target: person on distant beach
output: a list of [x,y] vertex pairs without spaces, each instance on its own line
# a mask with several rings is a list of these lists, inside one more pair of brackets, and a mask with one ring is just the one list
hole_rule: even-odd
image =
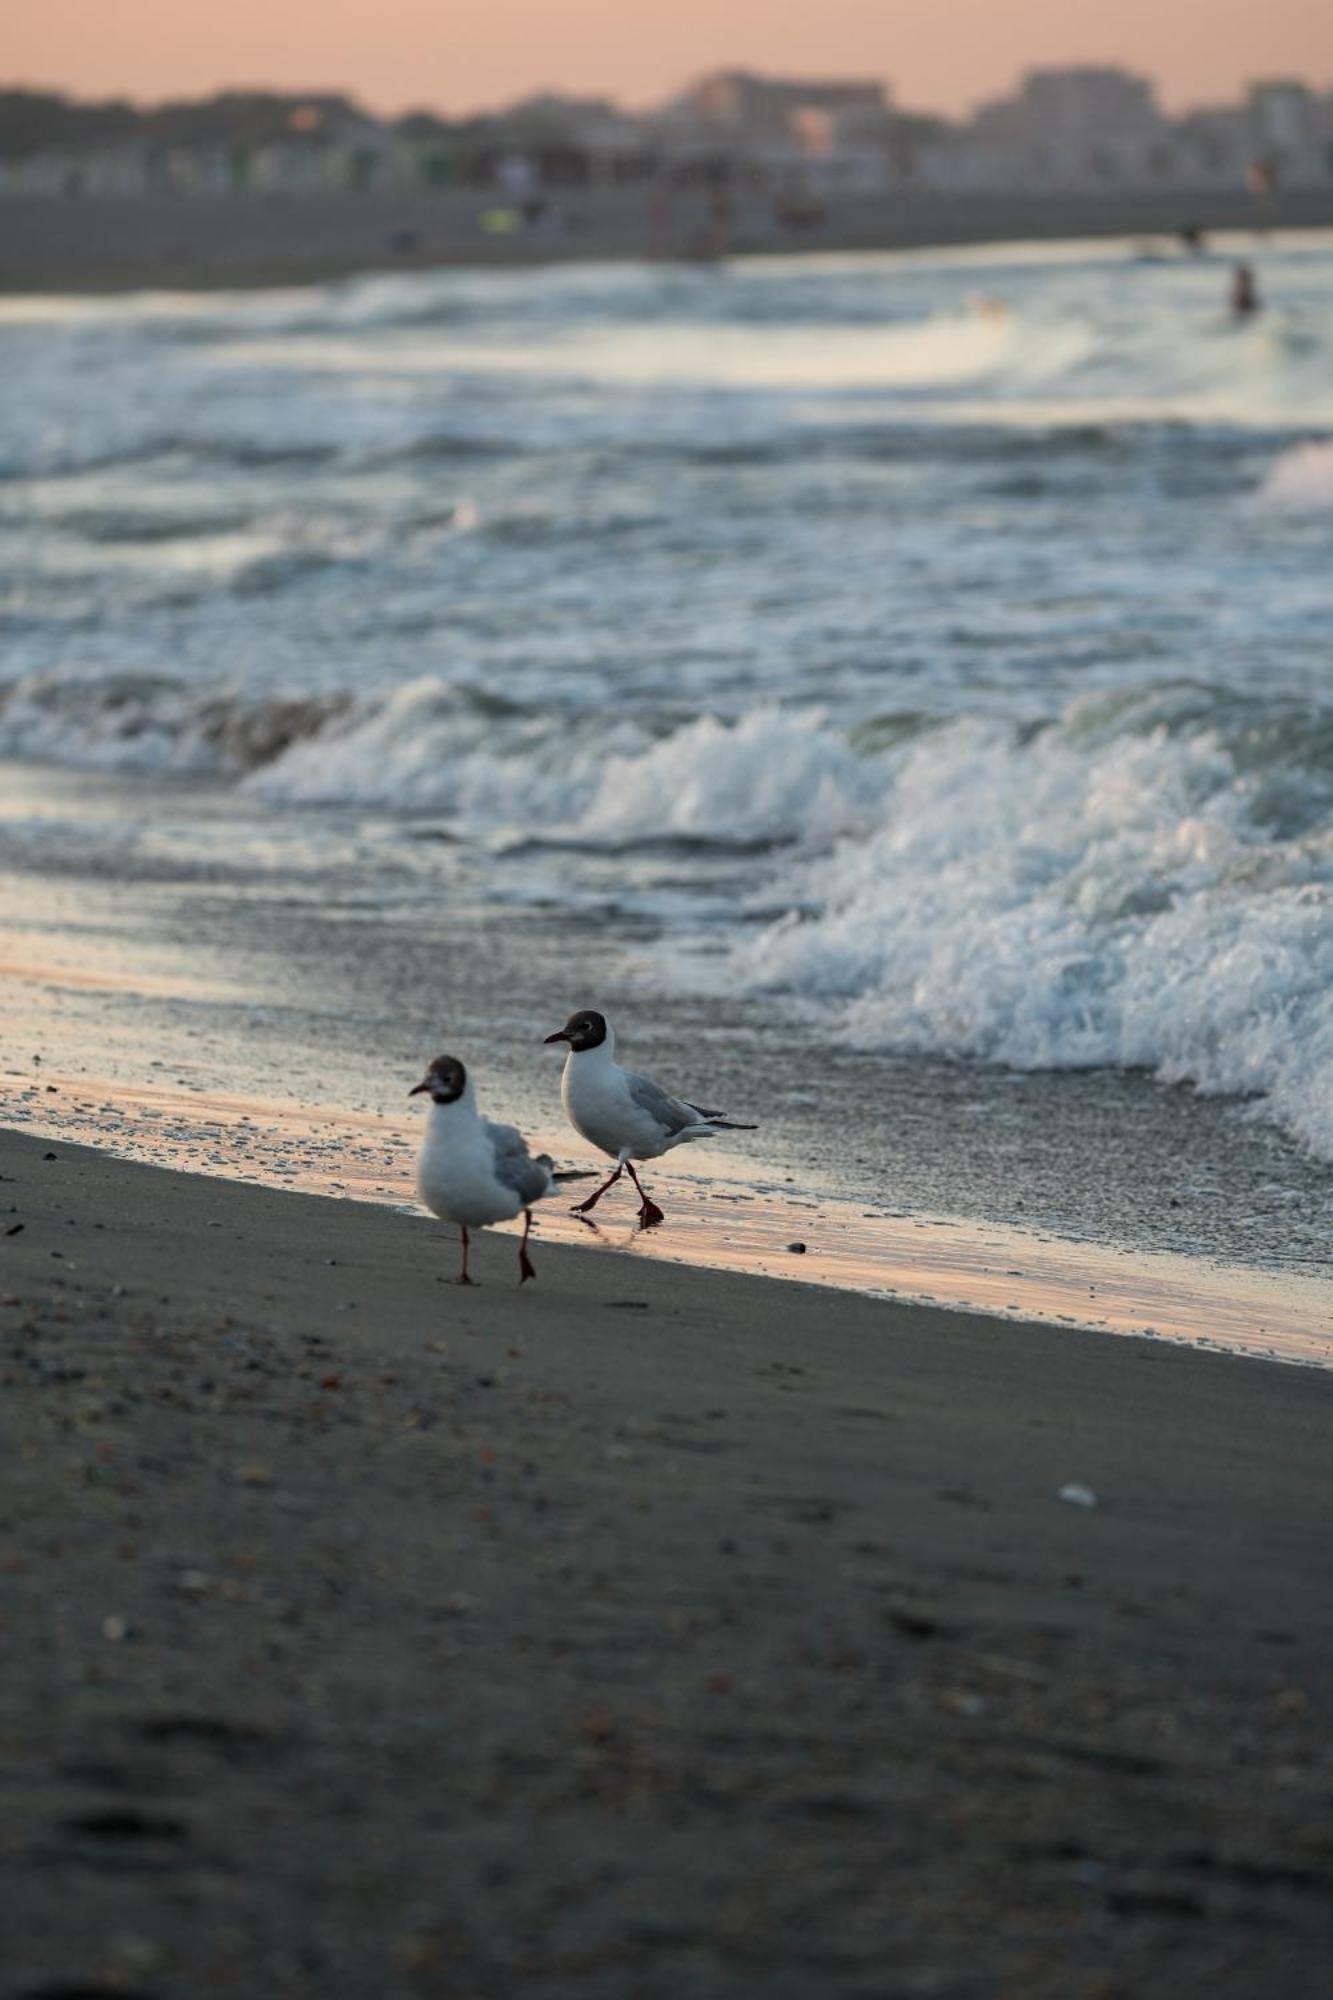
[[1252,266],[1243,262],[1237,264],[1233,270],[1230,295],[1230,307],[1234,318],[1242,319],[1258,313],[1262,308]]

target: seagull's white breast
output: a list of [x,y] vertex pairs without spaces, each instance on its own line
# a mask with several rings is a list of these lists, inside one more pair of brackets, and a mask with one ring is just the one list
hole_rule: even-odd
[[417,1161],[417,1192],[423,1204],[440,1218],[470,1227],[478,1227],[517,1216],[522,1205],[519,1194],[496,1179],[494,1148],[482,1123],[470,1106],[461,1103],[432,1106]]
[[570,1123],[590,1143],[615,1159],[624,1151],[635,1158],[652,1158],[664,1149],[665,1134],[655,1118],[632,1099],[624,1071],[599,1049],[571,1053],[565,1063],[561,1085],[562,1103]]

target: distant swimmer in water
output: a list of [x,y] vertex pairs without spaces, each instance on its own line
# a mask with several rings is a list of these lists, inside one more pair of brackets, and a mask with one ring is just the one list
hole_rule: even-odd
[[1230,294],[1230,305],[1233,316],[1238,319],[1243,319],[1258,313],[1262,308],[1252,267],[1246,263],[1239,263],[1234,267]]

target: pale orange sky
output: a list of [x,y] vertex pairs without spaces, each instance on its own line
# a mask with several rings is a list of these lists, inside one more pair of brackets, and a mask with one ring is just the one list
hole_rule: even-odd
[[70,89],[81,96],[122,94],[149,101],[234,85],[347,89],[385,112],[423,105],[456,113],[491,106],[545,86],[650,104],[700,70],[724,64],[815,75],[862,74],[886,78],[906,107],[957,112],[1005,89],[1025,65],[1114,60],[1152,74],[1170,108],[1233,97],[1244,78],[1296,74],[1324,88],[1333,87],[1333,0],[1273,0],[1242,6],[1228,0],[1119,0],[1094,12],[1072,0],[945,0],[898,6],[882,0],[826,0],[799,10],[788,0],[460,0],[217,0],[199,7],[186,0],[5,0],[6,27],[0,49],[4,81]]

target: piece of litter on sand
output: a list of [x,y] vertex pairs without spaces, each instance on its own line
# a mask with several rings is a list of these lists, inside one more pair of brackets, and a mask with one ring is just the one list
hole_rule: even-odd
[[1066,1503],[1085,1508],[1097,1508],[1100,1504],[1099,1497],[1094,1490],[1085,1484],[1077,1482],[1070,1482],[1058,1489],[1056,1497]]
[[805,1254],[807,1249],[806,1243],[798,1240],[790,1242],[786,1247],[790,1253],[797,1254]]

